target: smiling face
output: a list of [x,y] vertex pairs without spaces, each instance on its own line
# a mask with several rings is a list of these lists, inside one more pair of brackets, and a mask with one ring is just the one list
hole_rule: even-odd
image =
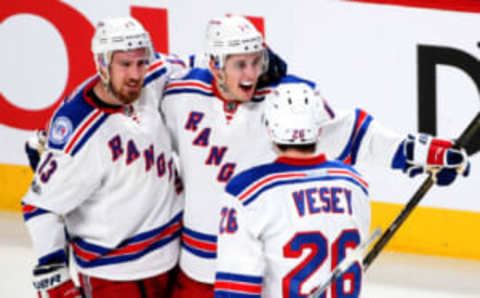
[[148,52],[145,48],[135,49],[136,50],[115,52],[112,56],[112,61],[109,68],[111,89],[117,100],[119,100],[118,104],[129,104],[138,99],[141,94],[144,78],[148,70]]
[[255,92],[255,87],[259,77],[262,73],[264,59],[263,52],[255,52],[255,53],[231,55],[227,57],[224,67],[220,70],[213,67],[213,60],[211,63],[211,67],[219,88],[218,88],[222,96],[226,99],[240,101],[248,101],[252,99]]

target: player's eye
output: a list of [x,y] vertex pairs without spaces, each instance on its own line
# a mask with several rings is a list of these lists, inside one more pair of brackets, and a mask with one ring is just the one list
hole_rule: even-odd
[[241,60],[242,61],[236,61],[234,65],[235,67],[236,68],[240,70],[244,69],[245,67],[246,69],[246,65],[247,65],[245,61]]
[[261,59],[263,58],[259,56],[255,58],[252,64],[255,68],[256,67],[260,65],[263,59]]
[[143,59],[137,62],[139,63],[137,65],[140,67],[144,67],[148,65],[149,63],[148,59]]
[[129,67],[131,64],[131,62],[127,61],[122,61],[118,64],[120,64],[120,66],[125,67]]

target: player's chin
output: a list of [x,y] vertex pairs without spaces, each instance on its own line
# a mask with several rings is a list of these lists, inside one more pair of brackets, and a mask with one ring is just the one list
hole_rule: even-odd
[[124,104],[130,104],[137,100],[140,96],[141,94],[141,90],[139,91],[130,91],[123,94],[122,95],[120,99]]
[[236,95],[237,100],[242,101],[250,101],[253,97],[255,93],[255,89],[253,87],[251,88],[239,88],[236,93],[237,97]]

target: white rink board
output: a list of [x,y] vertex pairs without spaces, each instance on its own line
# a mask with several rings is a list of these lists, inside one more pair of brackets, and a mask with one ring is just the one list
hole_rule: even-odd
[[[205,25],[211,17],[232,13],[264,17],[267,43],[288,62],[290,72],[318,81],[323,94],[334,107],[343,108],[361,107],[369,112],[384,125],[403,133],[417,130],[417,45],[424,45],[454,48],[474,57],[480,58],[479,39],[480,18],[478,14],[359,3],[336,0],[296,1],[169,1],[102,1],[85,0],[81,1],[64,1],[87,19],[93,25],[103,17],[129,14],[131,6],[163,8],[168,10],[169,49],[181,55],[202,52]],[[0,25],[0,40],[8,40],[0,49],[0,93],[16,106],[33,110],[46,108],[57,100],[66,84],[69,68],[67,49],[58,31],[52,24],[38,16],[19,14],[6,19]],[[447,66],[437,66],[437,134],[455,138],[480,108],[478,92],[472,80],[461,70]],[[476,155],[472,160],[472,173],[468,180],[458,181],[449,189],[434,189],[421,205],[480,212],[480,200],[476,199],[476,187],[480,182],[480,159]],[[423,179],[409,180],[398,174],[385,174],[383,170],[369,169],[367,175],[372,185],[373,200],[404,204]],[[6,140],[0,148],[0,163],[26,165],[27,161],[23,152],[23,144],[31,132],[13,128],[0,124],[0,138]],[[14,4],[1,3],[0,8]],[[17,1],[24,4],[30,1]]]

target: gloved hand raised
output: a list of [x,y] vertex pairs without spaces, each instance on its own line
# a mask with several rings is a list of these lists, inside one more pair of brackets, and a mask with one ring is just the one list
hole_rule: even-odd
[[406,159],[403,170],[409,177],[413,177],[419,174],[427,172],[431,172],[437,185],[443,186],[451,184],[459,173],[466,177],[469,173],[470,167],[465,149],[457,149],[452,147],[453,142],[447,140],[435,138],[427,134],[408,135],[403,144],[403,153]]

